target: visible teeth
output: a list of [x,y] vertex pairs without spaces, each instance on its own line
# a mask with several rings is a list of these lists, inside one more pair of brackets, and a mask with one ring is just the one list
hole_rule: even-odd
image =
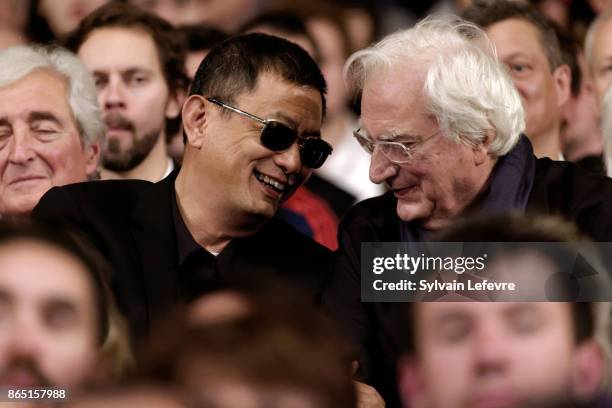
[[257,178],[267,184],[269,184],[273,186],[277,189],[281,191],[283,191],[285,188],[284,184],[282,184],[266,175],[261,174],[257,172]]

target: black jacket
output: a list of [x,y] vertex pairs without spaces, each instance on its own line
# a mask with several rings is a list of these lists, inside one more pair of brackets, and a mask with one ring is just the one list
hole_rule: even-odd
[[[122,180],[88,182],[53,188],[44,196],[33,212],[34,218],[73,228],[87,236],[110,262],[113,268],[111,285],[121,309],[127,317],[134,335],[141,337],[148,333],[152,324],[182,300],[179,285],[179,265],[176,235],[172,215],[172,198],[177,170],[165,179],[155,184],[146,181]],[[271,219],[254,235],[233,240],[217,258],[216,271],[220,277],[235,281],[246,275],[251,279],[254,274],[280,281],[307,291],[317,301],[329,276],[328,272],[331,261],[331,252],[279,220]]]

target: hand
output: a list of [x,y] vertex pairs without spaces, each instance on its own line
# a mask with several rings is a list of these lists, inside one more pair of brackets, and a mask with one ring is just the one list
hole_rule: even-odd
[[355,385],[356,389],[357,397],[357,408],[385,408],[385,402],[375,388],[371,386],[361,382],[357,381],[353,381]]

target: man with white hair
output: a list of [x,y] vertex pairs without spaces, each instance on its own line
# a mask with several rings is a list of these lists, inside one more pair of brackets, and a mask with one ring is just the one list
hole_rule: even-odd
[[95,85],[87,70],[71,52],[58,48],[43,48],[31,46],[19,46],[0,51],[0,216],[29,214],[44,193],[52,187],[85,181],[96,176],[101,143],[104,133],[104,125],[100,116]]
[[325,297],[326,306],[361,347],[360,373],[386,396],[393,392],[395,373],[393,366],[397,358],[397,329],[401,325],[394,316],[393,303],[361,303],[360,259],[362,242],[424,241],[456,220],[475,213],[499,213],[508,211],[557,214],[576,222],[581,231],[597,240],[609,241],[612,237],[612,212],[608,210],[612,197],[612,181],[602,177],[586,175],[572,163],[535,158],[530,141],[522,133],[525,126],[525,116],[519,95],[503,65],[497,61],[492,45],[481,28],[457,18],[436,17],[424,20],[411,29],[392,34],[378,43],[350,56],[345,69],[348,81],[361,96],[361,128],[353,134],[371,155],[370,178],[375,183],[386,183],[391,191],[379,197],[363,201],[350,210],[339,229],[340,246],[335,277]]

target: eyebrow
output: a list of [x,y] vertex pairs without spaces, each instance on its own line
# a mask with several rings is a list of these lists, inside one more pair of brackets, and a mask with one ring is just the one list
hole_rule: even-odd
[[530,58],[530,55],[529,55],[522,51],[516,51],[504,57],[504,60],[510,60],[519,57]]
[[[124,76],[127,75],[133,75],[137,73],[143,73],[149,75],[154,71],[144,67],[128,67],[119,71],[120,75]],[[110,72],[107,70],[93,70],[91,75],[95,76],[108,77]]]
[[78,314],[78,310],[75,306],[74,301],[64,298],[60,297],[57,297],[46,300],[44,303],[44,309],[63,310],[68,311],[72,313]]
[[123,75],[133,75],[139,73],[143,73],[148,75],[152,73],[153,71],[149,69],[142,67],[130,67],[128,68],[120,71],[122,76]]
[[46,121],[50,121],[60,126],[64,125],[63,124],[55,115],[47,111],[33,111],[29,113],[27,120],[29,122]]

